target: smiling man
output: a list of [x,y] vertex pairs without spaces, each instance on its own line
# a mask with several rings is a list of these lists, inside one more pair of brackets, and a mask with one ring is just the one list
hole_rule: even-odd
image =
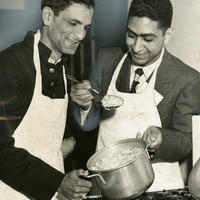
[[62,199],[77,199],[81,198],[83,194],[88,192],[91,186],[91,182],[80,178],[79,175],[87,175],[87,172],[81,169],[73,171],[65,175],[64,170],[63,157],[65,157],[72,151],[76,141],[72,138],[62,141],[65,128],[68,99],[66,80],[65,73],[67,65],[68,56],[75,54],[77,48],[85,37],[87,32],[91,25],[94,12],[94,0],[42,0],[42,14],[43,26],[35,33],[29,31],[23,42],[15,44],[0,53],[0,131],[0,198],[4,200],[20,200],[35,199],[39,200]]
[[169,40],[167,40],[171,33],[172,33],[172,29],[170,27],[167,31],[158,28],[159,24],[158,22],[154,21],[153,21],[147,17],[131,17],[128,22],[127,30],[126,35],[126,43],[132,58],[132,64],[135,65],[143,66],[144,67],[149,65],[153,63],[160,57],[162,51],[163,45]]
[[93,88],[99,91],[103,95],[107,94],[120,96],[124,100],[124,104],[112,111],[108,111],[92,102],[93,96],[88,92],[89,84],[80,84],[73,86],[71,95],[74,102],[86,110],[91,108],[83,126],[80,122],[80,118],[78,109],[74,109],[74,114],[80,126],[84,130],[91,130],[99,125],[99,129],[97,145],[97,150],[115,141],[127,138],[136,138],[139,132],[148,145],[148,149],[151,153],[155,175],[155,179],[149,191],[157,191],[167,189],[175,189],[184,187],[178,161],[182,160],[190,154],[192,149],[192,115],[200,114],[200,78],[199,73],[168,52],[165,47],[172,35],[173,31],[171,25],[173,10],[170,0],[132,0],[127,21],[126,40],[126,47],[114,47],[104,48],[100,50],[97,58],[97,63],[90,77],[90,83]]

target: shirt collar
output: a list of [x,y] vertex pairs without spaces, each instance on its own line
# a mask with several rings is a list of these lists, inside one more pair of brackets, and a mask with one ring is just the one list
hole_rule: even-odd
[[134,73],[136,69],[141,68],[143,69],[144,75],[147,80],[148,78],[154,70],[158,68],[160,65],[162,61],[164,53],[164,46],[159,57],[155,62],[149,65],[144,67],[136,66],[132,65],[133,67]]
[[[50,59],[49,61],[49,59],[52,51],[40,41],[38,45],[40,56],[40,60],[41,58],[44,62],[49,63],[56,64],[61,61],[64,64],[68,61],[69,55],[65,54],[62,55],[61,59],[60,59],[56,62]],[[28,48],[33,48],[34,36],[35,33],[30,31],[26,34],[24,41],[25,43]]]
[[57,61],[51,58],[49,58],[48,61],[49,63],[54,64],[55,64],[55,65],[61,61],[61,58],[58,60]]
[[66,63],[68,59],[68,55],[67,54],[63,54],[60,59],[59,58],[56,62],[54,59],[50,58],[52,51],[44,44],[40,41],[38,45],[39,50],[40,54],[40,58],[47,63],[55,64],[55,65],[60,62],[62,62],[62,64],[65,64]]
[[[40,58],[47,63],[48,63],[50,58],[51,52],[51,50],[47,47],[40,41],[38,45],[39,50],[40,54]],[[49,62],[52,63],[52,62],[53,61]]]

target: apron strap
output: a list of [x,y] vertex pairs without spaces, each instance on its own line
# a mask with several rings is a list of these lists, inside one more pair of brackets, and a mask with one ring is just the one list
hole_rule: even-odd
[[65,66],[63,64],[63,76],[65,89],[65,95],[68,94],[68,88],[67,85],[68,87],[66,75]]

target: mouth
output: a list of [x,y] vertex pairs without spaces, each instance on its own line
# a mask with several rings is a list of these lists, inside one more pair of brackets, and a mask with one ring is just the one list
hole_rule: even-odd
[[133,54],[134,58],[138,59],[139,60],[145,59],[146,58],[146,54]]
[[77,45],[75,44],[79,44],[79,41],[78,40],[68,39],[68,41],[72,44]]
[[147,53],[145,52],[140,53],[136,53],[131,49],[129,49],[131,54],[134,59],[136,59],[141,60],[146,58],[147,57]]
[[146,53],[142,54],[138,54],[131,52],[131,54],[133,58],[134,59],[141,60],[146,59],[147,55]]
[[80,40],[76,37],[67,37],[66,40],[70,43],[75,45],[80,43]]
[[65,45],[68,47],[77,48],[77,46],[78,46],[80,42],[79,41],[67,38],[65,40]]

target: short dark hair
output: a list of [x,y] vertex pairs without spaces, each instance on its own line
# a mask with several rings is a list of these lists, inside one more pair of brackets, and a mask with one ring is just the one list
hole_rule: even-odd
[[56,16],[60,13],[59,12],[63,10],[67,7],[68,7],[74,3],[83,4],[87,7],[90,8],[90,7],[94,7],[94,1],[96,0],[42,0],[41,6],[41,10],[42,9],[46,6],[50,7],[53,11]]
[[130,7],[128,16],[131,17],[137,16],[138,17],[147,17],[155,21],[159,22],[160,28],[165,30],[164,31],[171,27],[173,11],[173,7],[170,1],[171,0],[132,0]]

